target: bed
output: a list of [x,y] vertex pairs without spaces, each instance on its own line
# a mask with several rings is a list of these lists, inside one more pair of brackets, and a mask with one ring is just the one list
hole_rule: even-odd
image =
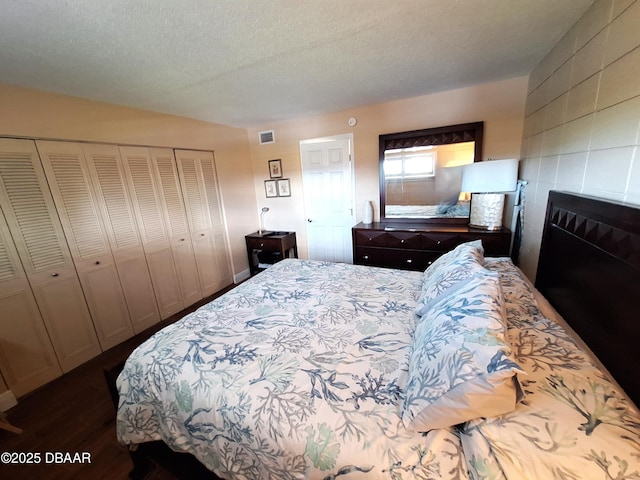
[[[591,220],[629,234],[625,256],[635,244],[640,215],[635,209],[551,191],[538,274],[539,288],[535,289],[510,260],[485,258],[477,241],[464,244],[440,258],[424,273],[287,258],[153,336],[134,351],[118,378],[117,432],[120,443],[133,447],[160,440],[176,452],[187,452],[222,479],[447,479],[640,478],[640,413],[619,384],[636,395],[634,371],[615,362],[607,365],[614,378],[571,329],[582,330],[579,322],[574,325],[573,305],[586,287],[581,271],[588,270],[591,257],[571,244],[577,240],[592,246],[596,237],[566,219],[568,211],[587,219],[603,205],[612,205],[608,215]],[[603,358],[603,343],[625,354],[638,338],[637,327],[619,327],[617,338],[598,338],[589,346]],[[624,262],[616,274],[635,283],[622,292],[639,291],[637,260]],[[566,268],[569,256],[581,251],[578,274],[561,276],[554,267]],[[608,326],[617,320],[599,310],[588,322]],[[539,292],[561,299],[557,312]],[[593,288],[588,295],[610,295],[617,295],[609,289]],[[618,223],[617,212],[623,212],[624,222]]]

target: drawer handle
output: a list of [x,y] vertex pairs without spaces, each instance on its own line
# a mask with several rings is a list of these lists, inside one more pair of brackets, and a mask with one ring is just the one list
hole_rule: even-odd
[[100,265],[100,261],[96,261],[95,264],[96,265]]
[[264,243],[262,243],[261,242],[260,247],[264,247]]
[[186,240],[183,238],[181,238],[180,241],[183,242]]
[[206,235],[203,233],[201,233],[200,236],[203,237]]
[[441,243],[441,241],[439,240],[435,243],[438,245],[442,244]]
[[369,256],[368,255],[364,255],[363,258],[364,260],[368,260],[369,258]]
[[405,241],[403,238],[400,242],[401,244],[405,243]]
[[411,264],[412,263],[412,259],[408,259],[406,262],[406,263]]
[[53,272],[52,277],[57,277],[60,275],[58,273],[54,273]]

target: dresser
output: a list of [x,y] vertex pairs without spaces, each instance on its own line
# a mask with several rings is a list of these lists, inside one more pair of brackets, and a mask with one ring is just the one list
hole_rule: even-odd
[[388,224],[375,222],[371,224],[360,223],[352,228],[354,264],[423,271],[438,257],[462,243],[481,239],[486,256],[509,256],[511,233],[507,228],[499,231],[488,231],[457,224],[400,225],[396,223]]

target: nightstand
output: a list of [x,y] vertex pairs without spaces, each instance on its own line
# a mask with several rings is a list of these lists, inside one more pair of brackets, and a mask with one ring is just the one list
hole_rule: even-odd
[[275,231],[266,231],[261,233],[255,232],[245,236],[246,246],[251,276],[263,270],[272,264],[285,258],[298,258],[296,238],[295,232]]

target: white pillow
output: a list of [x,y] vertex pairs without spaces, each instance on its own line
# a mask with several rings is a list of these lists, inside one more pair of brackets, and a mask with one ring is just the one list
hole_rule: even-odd
[[403,407],[402,417],[405,427],[409,430],[422,432],[437,428],[443,428],[481,417],[496,416],[514,410],[522,394],[515,374],[524,372],[512,358],[511,350],[505,339],[504,307],[498,274],[488,271],[473,277],[453,295],[444,298],[434,306],[418,325],[414,334],[409,370],[409,377]]

